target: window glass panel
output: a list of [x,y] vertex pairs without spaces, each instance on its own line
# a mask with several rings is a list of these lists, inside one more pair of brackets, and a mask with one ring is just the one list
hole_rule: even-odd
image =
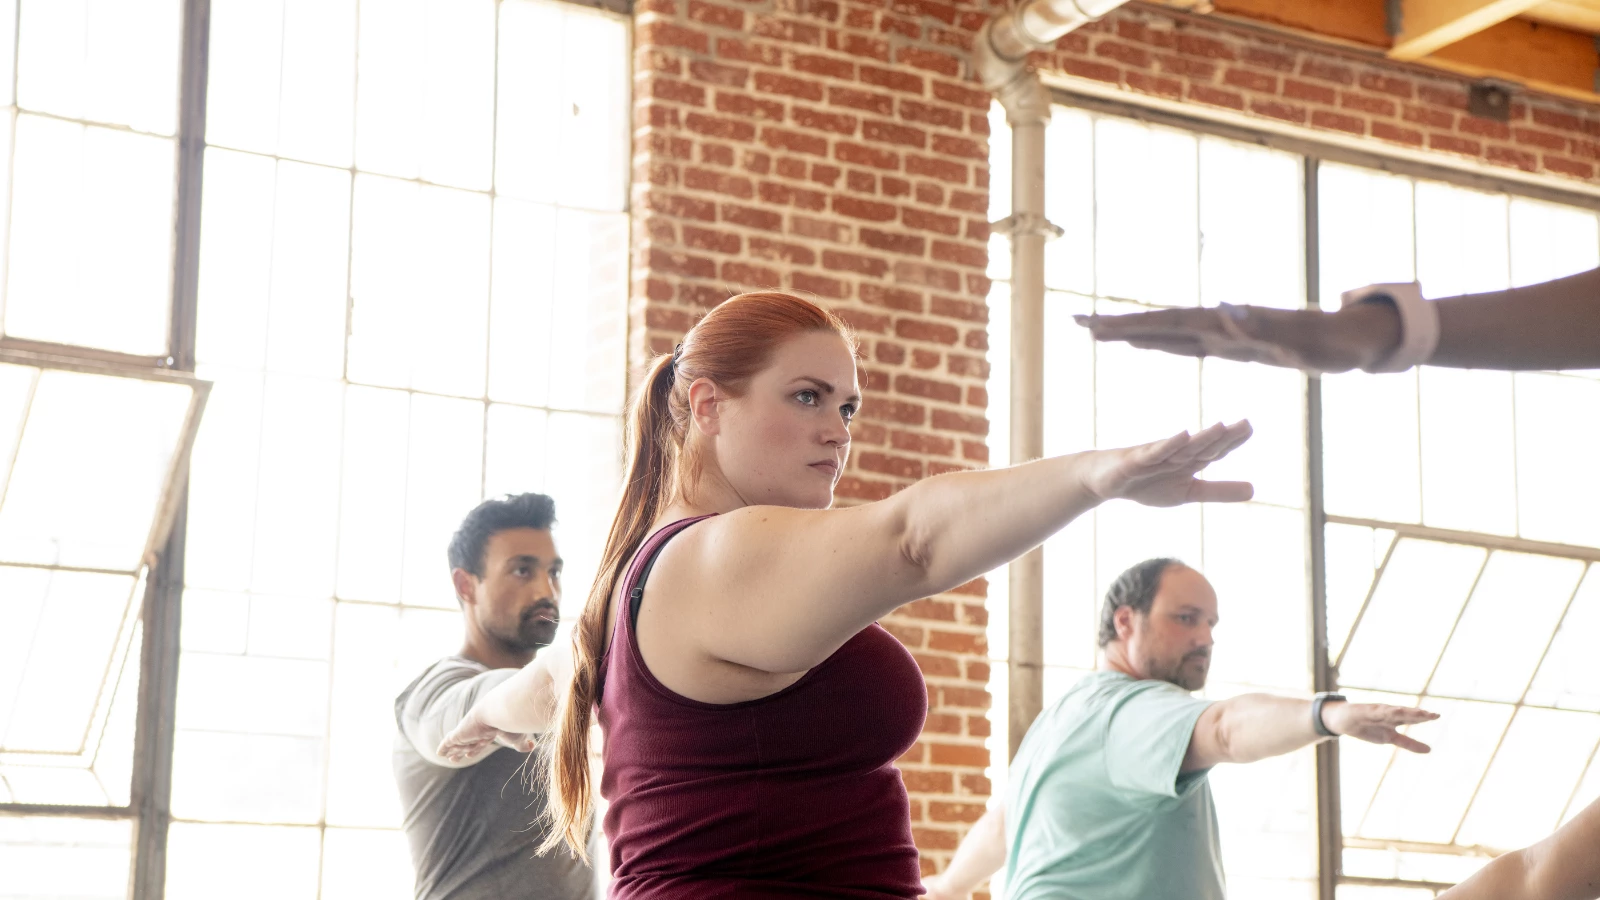
[[619,420],[613,417],[552,412],[548,419],[547,472],[560,474],[546,479],[547,493],[553,498],[561,523],[559,537],[565,565],[564,584],[578,589],[569,591],[564,599],[563,616],[575,620],[597,569],[605,535],[616,512],[621,478],[622,433]]
[[271,158],[211,148],[205,154],[201,225],[201,246],[196,329],[198,360],[202,368],[210,363],[256,368],[265,364],[268,300],[273,264],[273,217],[277,167]]
[[1428,690],[1446,696],[1513,702],[1519,701],[1582,574],[1583,566],[1579,561],[1495,551],[1490,558],[1458,624]]
[[[1079,669],[1092,669],[1096,662],[1101,597],[1095,592],[1095,523],[1092,516],[1083,516],[1049,539],[1044,546],[1043,658],[1046,665],[1070,666]],[[991,577],[990,586],[993,591],[995,580]]]
[[1322,376],[1325,491],[1327,512],[1397,522],[1416,522],[1420,517],[1420,488],[1417,392],[1417,377],[1414,371],[1400,374],[1372,375],[1356,373]]
[[172,140],[23,114],[17,119],[5,333],[13,337],[94,347],[149,356],[167,355],[175,153]]
[[170,825],[166,900],[214,900],[219,885],[226,885],[228,896],[242,900],[279,900],[286,897],[317,897],[320,837],[318,829],[236,825],[210,825],[178,822]]
[[[1047,351],[1044,361],[1044,452],[1048,456],[1077,452],[1095,447],[1095,381],[1097,348],[1088,331],[1074,323],[1072,316],[1093,313],[1094,301],[1085,297],[1052,292],[1046,294],[1044,309]],[[1009,379],[1008,359],[1000,356],[998,369],[991,361],[991,463],[1005,465],[1007,460],[994,454],[994,433],[999,426],[993,421],[997,411],[993,397],[995,382]]]
[[20,441],[39,370],[32,367],[0,364],[0,496],[4,496]]
[[[1088,294],[1094,291],[1094,220],[1095,214],[1093,120],[1087,113],[1058,106],[1053,108],[1045,139],[1049,155],[1049,167],[1045,183],[1045,213],[1050,222],[1064,229],[1061,237],[1046,242],[1045,249],[1045,283],[1049,288]],[[1003,172],[990,171],[991,194],[1002,195],[1008,192],[1010,182]],[[1009,260],[1009,243],[1002,238],[997,249]],[[1009,145],[1010,129],[1002,121],[1001,128],[991,134],[1005,133]],[[991,142],[991,159],[996,158],[1001,150]]]
[[[589,209],[620,210],[626,181],[626,67],[618,63],[619,52],[628,45],[623,23],[574,8],[524,0],[506,0],[500,4],[500,38],[496,186],[500,194],[524,199],[551,200]],[[561,48],[556,52],[531,54],[521,51],[530,45]],[[551,171],[563,172],[562,179],[550,179]]]
[[[339,603],[337,608],[331,705],[327,820],[336,825],[399,827],[401,815],[390,762],[396,731],[393,700],[422,669],[402,671],[396,666],[400,609],[352,603]],[[429,611],[432,620],[442,627],[440,637],[459,631],[459,615],[453,611]],[[437,657],[456,649],[441,643]]]
[[1363,618],[1351,638],[1349,651],[1340,665],[1340,683],[1362,688],[1412,693],[1423,690],[1486,556],[1482,549],[1459,545],[1403,539],[1398,543]]
[[[1096,120],[1096,291],[1103,296],[1162,305],[1194,305],[1199,300],[1197,149],[1194,135],[1112,118]],[[1162,259],[1161,265],[1150,265],[1152,259]]]
[[250,623],[250,599],[248,594],[190,589],[185,591],[183,598],[180,644],[183,650],[227,654],[243,654],[247,647]]
[[1314,882],[1306,876],[1316,872],[1314,793],[1314,752],[1308,748],[1289,754],[1262,760],[1247,766],[1219,766],[1208,775],[1213,789],[1229,897],[1315,899]]
[[361,8],[356,137],[357,163],[361,170],[482,190],[489,188],[493,125],[495,8],[492,0],[465,2],[426,0],[401,4],[366,4]]
[[[211,0],[207,87],[206,141],[211,144],[271,154],[277,150],[280,88],[282,73],[285,14],[283,0]],[[210,158],[214,155],[208,152],[205,170],[205,194],[209,197],[213,189]],[[210,205],[202,215],[202,229],[209,227]],[[202,267],[207,263],[202,253]]]
[[1482,193],[1435,182],[1419,181],[1416,185],[1416,217],[1418,278],[1427,297],[1447,297],[1468,293],[1503,289],[1509,286],[1509,249],[1507,199],[1506,195]]
[[1532,373],[1516,373],[1516,405],[1517,467],[1520,529],[1523,537],[1586,546],[1600,546],[1600,517],[1593,512],[1600,507],[1600,468],[1590,464],[1593,448],[1600,447],[1600,382],[1566,376]]
[[1589,763],[1583,779],[1568,804],[1562,819],[1563,825],[1596,801],[1600,796],[1600,757],[1600,745],[1591,751]]
[[1204,551],[1201,569],[1217,591],[1219,618],[1211,674],[1215,680],[1289,691],[1302,691],[1310,688],[1306,649],[1302,640],[1285,638],[1307,634],[1306,529],[1304,513],[1254,504],[1219,504],[1203,507]]
[[291,162],[279,162],[273,223],[271,294],[266,341],[267,367],[272,371],[337,378],[343,374],[346,325],[350,176],[348,172]]
[[1360,827],[1361,836],[1449,843],[1514,709],[1507,705],[1425,699],[1423,706],[1441,715],[1440,719],[1408,728],[1408,734],[1434,748],[1428,755],[1397,752]]
[[489,263],[489,201],[484,195],[362,175],[356,182],[349,376],[353,381],[385,386],[406,387],[461,396],[482,396],[484,390]]
[[[1488,857],[1480,855],[1464,856],[1424,852],[1414,852],[1391,849],[1377,850],[1346,847],[1343,852],[1341,874],[1345,876],[1431,881],[1436,883],[1453,884],[1470,877],[1488,861]],[[1434,896],[1430,891],[1423,896]]]
[[75,900],[122,900],[127,896],[132,854],[133,823],[129,820],[104,820],[51,817],[0,817],[0,871],[5,872],[6,898],[71,898]]
[[129,576],[0,567],[0,591],[18,624],[23,651],[0,667],[0,748],[9,753],[84,754],[126,651],[132,633],[131,608],[135,579]]
[[285,157],[343,167],[350,165],[353,137],[356,30],[356,0],[284,0],[278,144],[275,152]]
[[16,53],[17,0],[0,0],[0,105],[12,105],[14,98],[14,84]]
[[625,214],[599,214],[562,209],[557,216],[557,258],[564,263],[556,271],[555,294],[561,301],[552,305],[549,358],[551,374],[549,405],[562,409],[614,412],[624,406],[622,370],[626,367],[625,353],[627,269],[616,262],[626,256],[629,221]]
[[[1180,431],[1198,429],[1200,422],[1199,360],[1168,354],[1155,354],[1120,343],[1105,343],[1095,347],[1096,373],[1095,383],[1096,446],[1104,448],[1131,446],[1165,438]],[[1139,307],[1098,300],[1096,312],[1103,315],[1115,315],[1139,311]]]
[[255,595],[251,597],[248,642],[248,652],[255,656],[325,661],[329,658],[332,630],[333,603],[330,599]]
[[252,586],[263,593],[329,597],[333,590],[338,513],[339,435],[342,394],[339,382],[297,377],[268,375],[264,394]]
[[1593,211],[1514,197],[1510,200],[1511,282],[1515,286],[1537,283],[1588,270],[1600,265],[1600,217]]
[[542,410],[492,403],[488,408],[488,442],[486,448],[484,496],[491,497],[528,491],[545,491],[547,466],[546,444],[547,434],[547,413]]
[[1196,504],[1170,509],[1156,509],[1128,503],[1112,503],[1095,510],[1096,598],[1102,598],[1118,575],[1136,563],[1155,557],[1175,558],[1194,566],[1202,557],[1201,510]]
[[23,3],[20,24],[24,36],[18,57],[19,103],[25,108],[65,117],[128,126],[136,130],[172,135],[176,129],[181,0],[120,0],[116,2],[54,1]]
[[1338,900],[1432,900],[1436,895],[1431,889],[1356,885],[1339,885],[1336,894]]
[[1590,714],[1524,708],[1516,714],[1457,838],[1458,843],[1510,850],[1539,841],[1556,828],[1563,809],[1588,760],[1591,749],[1600,738],[1600,718]]
[[[1046,346],[1050,349],[1045,355],[1044,446],[1046,455],[1057,455],[1089,449],[1095,445],[1095,346],[1087,331],[1074,323],[1072,315],[1093,312],[1093,301],[1088,298],[1053,292],[1046,294],[1045,309]],[[1084,515],[1045,543],[1044,663],[1090,669],[1095,665],[1099,598],[1095,590],[1094,517]],[[993,371],[991,383],[1008,378],[1006,356],[1002,351],[999,371]],[[991,620],[998,603],[993,592],[1005,573],[990,578]],[[991,436],[990,463],[1003,466],[1008,460],[1000,456]],[[1006,402],[991,395],[990,415],[995,416],[996,404]],[[991,418],[991,435],[1003,426]]]
[[40,375],[0,515],[0,560],[133,571],[140,564],[159,506],[194,390],[188,385],[47,369]]
[[1330,523],[1325,526],[1326,606],[1328,649],[1330,659],[1337,659],[1342,653],[1355,618],[1366,600],[1377,570],[1383,561],[1393,540],[1393,533],[1364,527]]
[[1296,154],[1204,136],[1199,141],[1200,289],[1201,301],[1208,306],[1223,302],[1298,309],[1304,305],[1303,162]]
[[190,673],[179,688],[177,717],[185,729],[246,734],[321,737],[327,728],[326,687],[329,669],[326,661],[279,659],[257,656],[233,656],[198,653],[184,653],[180,665]]
[[204,367],[198,373],[215,384],[195,441],[189,473],[188,518],[185,541],[185,580],[187,585],[238,591],[249,589],[252,579],[262,420],[263,378],[255,373]]
[[554,341],[551,324],[556,263],[556,207],[497,197],[494,208],[492,293],[489,323],[489,393],[492,398],[527,404],[546,404],[552,365],[547,350]]
[[1484,427],[1486,422],[1503,423],[1514,421],[1512,373],[1425,367],[1420,370],[1420,430],[1423,524],[1450,529],[1511,535],[1516,533],[1516,463],[1513,430],[1501,427]]
[[331,828],[325,832],[320,900],[369,900],[373,898],[405,898],[413,893],[412,867],[405,837],[399,830],[367,830]]
[[0,766],[0,778],[7,783],[16,802],[27,804],[60,804],[89,806],[104,806],[110,802],[107,792],[94,773],[81,768],[69,768],[46,765],[42,766]]
[[[187,729],[180,716],[174,751],[172,808],[175,818],[190,820],[242,821],[294,824],[315,824],[322,811],[324,740],[319,737],[224,733]],[[285,695],[282,702],[303,702],[311,697]],[[267,852],[261,844],[249,848],[252,854]],[[326,681],[318,692],[326,698]],[[315,896],[309,894],[273,896]]]
[[1591,564],[1588,573],[1574,598],[1527,695],[1527,703],[1600,713],[1600,666],[1595,665],[1593,647],[1595,635],[1600,634],[1600,570]]
[[1342,292],[1372,283],[1407,282],[1415,279],[1413,239],[1413,188],[1410,179],[1367,169],[1321,162],[1318,168],[1320,302],[1324,308],[1336,308]]
[[349,386],[346,396],[338,570],[338,597],[390,603],[399,603],[402,582],[410,421],[410,396],[401,391]]
[[[484,406],[480,403],[417,394],[412,396],[406,505],[402,602],[411,605],[433,606],[456,610],[457,603],[444,551],[461,518],[481,500],[484,423]],[[557,498],[557,509],[567,530],[574,526],[569,514],[575,507]],[[576,468],[557,470],[578,485],[587,485]]]
[[1306,493],[1304,376],[1295,371],[1209,358],[1201,363],[1202,412],[1199,426],[1249,419],[1254,433],[1249,441],[1230,455],[1205,469],[1200,477],[1212,480],[1241,480],[1253,483],[1255,501],[1295,508],[1304,506]]

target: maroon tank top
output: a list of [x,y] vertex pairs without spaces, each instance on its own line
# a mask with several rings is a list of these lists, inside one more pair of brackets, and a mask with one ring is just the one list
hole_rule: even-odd
[[918,854],[911,835],[907,794],[894,763],[918,739],[926,714],[926,688],[914,659],[900,643],[877,624],[867,627],[791,686],[761,699],[725,705],[697,702],[668,690],[647,669],[634,635],[630,599],[661,545],[700,518],[672,522],[647,539],[631,564],[618,598],[614,636],[602,664],[603,682],[598,717],[604,736],[602,795],[610,802],[603,824],[609,843],[615,900],[715,900],[722,898],[917,898],[921,887]]

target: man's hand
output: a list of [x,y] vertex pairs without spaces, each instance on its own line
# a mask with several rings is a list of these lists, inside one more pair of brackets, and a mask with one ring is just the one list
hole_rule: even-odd
[[482,718],[479,705],[475,705],[457,727],[443,739],[438,749],[438,755],[454,763],[465,762],[483,756],[496,744],[523,752],[531,752],[536,746],[536,735],[508,733],[485,723]]
[[1331,701],[1322,706],[1323,724],[1336,735],[1346,735],[1374,744],[1391,744],[1414,753],[1429,753],[1432,748],[1399,732],[1399,728],[1437,719],[1439,715],[1419,708],[1408,708],[1377,704],[1368,704]]
[[1095,340],[1128,342],[1131,346],[1188,356],[1213,357],[1268,364],[1314,372],[1342,372],[1371,365],[1392,353],[1401,339],[1399,315],[1389,303],[1361,303],[1332,314],[1314,310],[1288,310],[1223,304],[1218,307],[1184,308],[1114,316],[1077,316],[1078,323],[1090,329]]

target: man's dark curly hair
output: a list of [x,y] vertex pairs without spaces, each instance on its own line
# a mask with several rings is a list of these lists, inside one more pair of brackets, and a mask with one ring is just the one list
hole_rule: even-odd
[[486,500],[469,512],[453,536],[448,547],[448,561],[452,570],[459,568],[481,578],[484,574],[484,558],[488,541],[496,533],[515,528],[529,528],[537,530],[549,530],[555,522],[555,507],[552,497],[537,493],[525,493]]
[[1141,614],[1148,614],[1164,573],[1169,567],[1185,565],[1175,558],[1153,558],[1136,564],[1120,574],[1107,591],[1103,607],[1098,639],[1100,648],[1117,639],[1115,620],[1116,609],[1128,607]]

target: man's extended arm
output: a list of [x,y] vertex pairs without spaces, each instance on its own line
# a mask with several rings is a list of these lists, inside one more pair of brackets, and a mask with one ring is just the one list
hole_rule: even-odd
[[924,896],[929,900],[965,900],[975,888],[1004,865],[1006,857],[1005,828],[1005,802],[1002,796],[996,799],[963,839],[950,864],[944,872],[924,880]]
[[1474,876],[1440,895],[1438,900],[1592,900],[1600,896],[1600,821],[1600,801],[1596,801],[1548,838],[1527,848],[1502,855],[1491,862]]
[[423,759],[435,765],[457,768],[474,764],[496,748],[491,746],[467,758],[452,760],[437,752],[442,739],[463,722],[476,702],[512,677],[519,670],[495,669],[474,673],[465,663],[433,670],[412,689],[397,711],[397,723],[404,738]]
[[[1182,772],[1206,770],[1220,763],[1246,763],[1285,754],[1323,739],[1312,726],[1312,702],[1262,694],[1245,694],[1212,704],[1198,717],[1183,764]],[[1400,733],[1397,728],[1438,718],[1435,714],[1423,710],[1375,704],[1359,704],[1331,701],[1322,707],[1323,724],[1336,735],[1347,735],[1376,744],[1392,744],[1419,754],[1429,752],[1430,747]]]

